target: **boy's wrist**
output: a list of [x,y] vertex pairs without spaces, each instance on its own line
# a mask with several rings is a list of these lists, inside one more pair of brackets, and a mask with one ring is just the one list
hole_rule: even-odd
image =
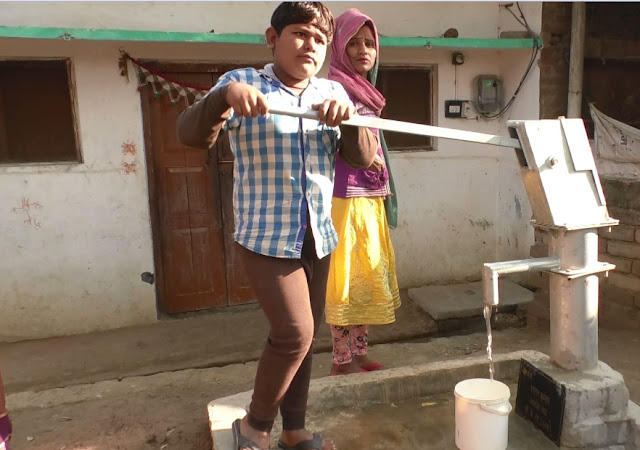
[[216,111],[221,109],[225,110],[229,108],[229,103],[227,99],[227,94],[231,85],[237,82],[231,82],[214,90],[211,95],[211,100],[208,104],[209,108]]

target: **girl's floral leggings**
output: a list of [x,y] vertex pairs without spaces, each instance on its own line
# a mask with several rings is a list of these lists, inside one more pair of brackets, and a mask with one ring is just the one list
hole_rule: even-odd
[[368,325],[356,325],[342,326],[330,325],[333,345],[333,363],[337,365],[346,364],[352,361],[352,356],[366,355],[368,348]]

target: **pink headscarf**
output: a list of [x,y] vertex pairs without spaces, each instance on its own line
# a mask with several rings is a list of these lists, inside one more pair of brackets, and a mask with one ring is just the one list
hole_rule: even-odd
[[360,29],[365,24],[371,27],[377,53],[375,66],[369,72],[369,80],[373,74],[373,83],[377,74],[379,47],[377,29],[373,20],[356,9],[350,9],[336,19],[335,32],[332,43],[332,51],[328,78],[341,83],[347,93],[372,109],[379,116],[386,102],[382,94],[376,89],[372,83],[358,74],[353,67],[346,52],[346,48],[349,41]]

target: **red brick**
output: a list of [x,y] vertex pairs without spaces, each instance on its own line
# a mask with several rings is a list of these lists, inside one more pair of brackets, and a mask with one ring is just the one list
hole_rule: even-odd
[[631,242],[635,241],[636,230],[635,226],[621,224],[611,227],[604,227],[598,229],[598,234],[603,237],[609,239]]
[[550,236],[548,232],[539,229],[535,229],[534,234],[534,239],[536,244],[541,244],[548,245],[550,241]]
[[615,286],[606,281],[600,285],[600,300],[602,305],[603,302],[608,303],[613,302],[628,307],[635,307],[635,299],[638,294],[632,291]]
[[537,291],[533,301],[529,302],[526,307],[527,307],[527,318],[533,317],[545,320],[549,320],[550,315],[550,311],[549,294],[547,291]]
[[[633,264],[640,263],[640,261],[620,257],[616,257],[609,254],[599,254],[599,260],[603,262],[608,262],[612,264],[616,265],[616,271],[620,273],[632,273]],[[639,276],[640,274],[635,274]],[[640,268],[640,264],[638,267]]]
[[638,40],[628,40],[626,43],[626,55],[630,57],[636,57],[640,56],[640,41]]
[[542,82],[543,78],[545,83],[553,83],[555,82],[558,87],[569,85],[565,78],[568,73],[566,71],[556,70],[555,68],[551,69],[543,68],[540,69],[544,69],[544,74],[540,77]]
[[608,207],[609,212],[611,217],[619,220],[623,224],[632,225],[636,225],[640,226],[640,211],[612,206],[613,207]]
[[548,257],[549,253],[548,245],[533,245],[530,249],[530,256],[533,258]]
[[619,274],[614,271],[609,273],[608,282],[612,285],[638,293],[640,293],[640,278],[632,275]]
[[527,279],[527,283],[532,286],[536,288],[548,291],[549,287],[549,274],[542,272],[529,272]]
[[608,328],[627,328],[634,329],[640,327],[640,317],[636,308],[626,307],[618,304],[605,302],[600,304],[599,321],[600,326]]
[[586,39],[585,46],[585,58],[600,58],[602,54],[602,40],[599,38],[595,38],[591,37]]
[[601,237],[599,237],[598,240],[598,245],[599,253],[607,253],[608,248],[607,245],[607,240]]
[[631,273],[632,273],[637,276],[640,277],[640,260],[634,260],[632,264],[632,268]]
[[624,58],[626,55],[626,48],[625,41],[620,39],[610,39],[604,38],[602,44],[602,56],[606,58]]
[[542,2],[542,31],[547,33],[556,32],[564,34],[568,34],[571,28],[571,15],[572,7],[570,3],[566,2]]
[[607,204],[611,207],[623,208],[628,210],[635,211],[640,210],[640,182],[633,180],[611,178],[604,175],[601,179],[602,188],[604,192]]
[[640,244],[636,243],[617,241],[609,240],[606,245],[606,251],[601,248],[600,252],[604,252],[616,256],[620,256],[633,259],[640,259]]

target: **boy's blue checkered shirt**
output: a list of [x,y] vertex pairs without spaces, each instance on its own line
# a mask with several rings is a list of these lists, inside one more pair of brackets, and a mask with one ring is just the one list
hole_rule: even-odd
[[[226,128],[229,132],[231,149],[235,155],[233,200],[235,227],[234,239],[242,246],[254,252],[273,257],[300,258],[305,233],[308,226],[307,213],[308,208],[318,258],[322,258],[330,253],[337,245],[337,235],[331,220],[331,202],[333,191],[334,166],[341,130],[312,120],[270,114],[266,117],[247,118],[233,115],[226,121]],[[230,71],[223,75],[213,90],[233,81],[243,82],[255,86],[267,97],[268,105],[272,107],[289,106],[308,108],[327,99],[350,101],[346,92],[339,83],[324,79],[312,78],[309,85],[300,96],[294,94],[275,76],[272,63],[261,70],[249,68]]]

